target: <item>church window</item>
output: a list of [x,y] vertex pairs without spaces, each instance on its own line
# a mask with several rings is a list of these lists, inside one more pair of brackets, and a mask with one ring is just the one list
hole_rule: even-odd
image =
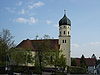
[[65,35],[65,30],[64,33]]
[[64,43],[64,39],[62,42]]
[[66,39],[65,42],[66,44]]
[[69,36],[69,32],[68,30],[68,34]]

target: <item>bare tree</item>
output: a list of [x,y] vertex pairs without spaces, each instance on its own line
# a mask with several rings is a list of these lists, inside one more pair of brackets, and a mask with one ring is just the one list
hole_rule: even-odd
[[8,48],[10,48],[14,46],[14,40],[11,40],[15,37],[11,35],[10,30],[4,29],[0,32],[0,40],[8,46]]
[[45,34],[43,37],[45,39],[50,39],[50,36]]
[[13,39],[12,41],[13,37],[10,32],[9,30],[5,29],[3,29],[0,33],[0,64],[1,66],[4,65],[2,66],[6,65],[7,67],[7,65],[10,60],[9,55],[10,57],[9,53],[11,52],[12,48],[13,46],[14,48],[14,43]]

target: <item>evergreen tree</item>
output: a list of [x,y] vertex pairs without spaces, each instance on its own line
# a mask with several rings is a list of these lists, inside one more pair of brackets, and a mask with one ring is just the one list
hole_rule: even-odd
[[86,68],[86,63],[84,55],[82,55],[80,61],[80,67]]
[[71,66],[76,66],[77,64],[75,59],[73,57],[71,60]]
[[91,58],[93,58],[97,59],[94,53]]

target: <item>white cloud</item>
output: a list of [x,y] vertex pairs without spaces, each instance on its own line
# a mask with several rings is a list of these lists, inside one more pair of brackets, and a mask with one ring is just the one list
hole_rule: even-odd
[[20,17],[21,18],[17,18],[16,21],[17,22],[22,23],[26,23],[27,21],[27,19]]
[[100,46],[100,42],[93,42],[89,43],[89,45],[94,46]]
[[28,23],[33,24],[37,22],[37,19],[33,18],[35,17],[30,17],[30,19],[28,19]]
[[21,1],[20,1],[16,3],[17,6],[21,6],[23,2]]
[[20,17],[15,20],[15,21],[19,23],[24,23],[33,24],[37,22],[37,21],[38,20],[33,17],[31,17],[27,19],[27,18]]
[[31,5],[28,5],[28,6],[30,9],[39,7],[44,5],[44,3],[40,1]]
[[100,56],[99,52],[100,48],[100,42],[89,42],[91,43],[78,44],[72,44],[71,47],[71,55],[74,56],[78,56],[78,57],[82,55],[83,54],[87,57],[91,57],[92,54],[95,54],[98,58]]
[[48,20],[46,20],[47,25],[48,24],[52,24],[52,21]]
[[[18,14],[23,15],[27,15],[25,16],[29,15],[27,16],[31,15],[35,15],[33,14],[32,14],[30,9],[40,7],[44,5],[44,3],[40,1],[39,1],[35,3],[32,1],[31,0],[29,4],[29,2],[25,3],[22,1],[20,1],[16,3],[15,6],[11,7],[5,7],[5,10],[11,13],[16,13],[16,15],[20,15]],[[23,5],[23,6],[22,7],[22,5]],[[22,8],[19,8],[20,7]],[[33,13],[34,13],[34,12],[33,11]],[[31,13],[31,14],[30,15],[30,13]]]
[[5,8],[8,12],[15,13],[16,8],[12,8],[6,7]]
[[22,9],[19,13],[20,14],[25,14],[27,11],[24,10],[26,9]]
[[77,44],[72,44],[72,47],[77,48],[81,47]]

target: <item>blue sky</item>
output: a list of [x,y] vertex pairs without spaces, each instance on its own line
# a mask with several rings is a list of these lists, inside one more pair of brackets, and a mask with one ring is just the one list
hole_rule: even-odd
[[14,37],[15,43],[17,44],[26,39],[34,39],[36,35],[39,35],[39,38],[42,38],[44,34],[47,34],[54,38],[58,38],[58,24],[59,20],[63,17],[64,13],[64,9],[66,9],[68,18],[72,21],[72,25],[71,30],[72,28],[71,35],[72,33],[71,42],[71,56],[74,57],[81,57],[82,53],[83,55],[84,53],[85,57],[92,57],[90,56],[94,53],[98,58],[100,54],[100,34],[100,0],[0,0],[0,31],[3,29],[9,29]]

